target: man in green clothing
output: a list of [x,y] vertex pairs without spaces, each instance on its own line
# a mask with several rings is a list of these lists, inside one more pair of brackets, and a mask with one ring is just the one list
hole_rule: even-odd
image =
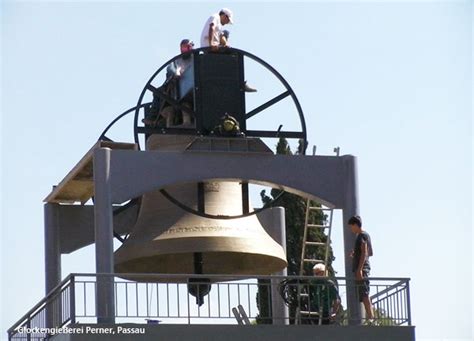
[[313,273],[317,278],[311,281],[310,288],[310,293],[311,311],[318,313],[318,324],[327,325],[335,322],[335,318],[340,306],[341,301],[336,284],[332,280],[327,278],[326,269],[324,264],[318,263],[313,268]]

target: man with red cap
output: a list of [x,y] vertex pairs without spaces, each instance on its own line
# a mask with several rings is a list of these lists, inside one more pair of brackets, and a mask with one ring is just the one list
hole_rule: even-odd
[[167,79],[170,79],[172,77],[177,77],[181,76],[191,63],[192,59],[190,58],[191,54],[189,52],[193,51],[194,43],[189,39],[183,39],[180,43],[180,51],[183,55],[168,66],[167,71]]
[[[167,66],[166,73],[166,79],[163,85],[160,87],[161,91],[172,98],[176,96],[176,82],[190,65],[192,61],[191,52],[193,50],[194,44],[190,39],[183,39],[180,43],[180,51],[182,55]],[[160,117],[165,118],[165,127],[170,127],[174,125],[175,116],[176,110],[168,102],[161,100],[154,92],[153,97],[153,101],[148,115],[141,121],[150,126],[156,126]],[[182,106],[183,110],[181,111],[182,121],[182,125],[192,125],[192,119],[190,111],[192,107],[190,99],[188,98],[182,101]]]

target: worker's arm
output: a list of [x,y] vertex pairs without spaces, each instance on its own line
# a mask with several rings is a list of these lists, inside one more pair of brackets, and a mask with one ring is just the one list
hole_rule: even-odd
[[208,36],[208,42],[211,49],[214,50],[218,49],[218,46],[213,46],[212,44],[212,40],[214,35],[215,27],[214,23],[210,23],[209,27]]
[[356,273],[356,279],[360,279],[359,280],[363,279],[362,274],[363,266],[367,258],[368,252],[368,250],[367,241],[363,240],[361,242],[361,254],[359,262]]
[[224,47],[227,47],[227,40],[225,36],[223,34],[220,38],[220,45]]
[[330,314],[329,318],[333,321],[336,317],[341,304],[340,295],[339,297],[338,291],[335,285],[331,285],[329,288],[329,297],[331,301]]
[[340,305],[341,302],[339,298],[336,298],[333,302],[331,309],[331,311],[330,318],[333,319],[335,318],[339,309]]

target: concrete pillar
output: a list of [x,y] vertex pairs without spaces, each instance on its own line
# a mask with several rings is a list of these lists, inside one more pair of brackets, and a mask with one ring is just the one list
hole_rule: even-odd
[[[110,182],[110,155],[111,151],[108,147],[95,150],[93,158],[94,180],[94,212],[95,236],[96,272],[99,274],[114,274],[113,236],[113,217]],[[97,279],[97,295],[96,299],[97,309],[97,323],[114,323],[115,319],[114,294],[114,280],[113,276],[101,276],[99,275]]]
[[350,324],[360,324],[361,320],[361,307],[357,296],[357,292],[355,284],[355,277],[352,271],[352,258],[350,257],[350,253],[354,246],[355,236],[347,226],[347,221],[354,215],[359,215],[357,171],[357,158],[351,155],[346,155],[342,156],[344,165],[344,195],[343,218],[344,253],[345,257],[345,275],[347,279],[347,304]]
[[[278,243],[282,246],[286,255],[286,232],[285,209],[282,207],[274,207],[263,211],[258,214],[258,219],[268,234]],[[289,324],[289,312],[288,307],[283,300],[279,292],[279,285],[282,279],[271,279],[271,287],[272,309],[273,324],[280,325]],[[282,271],[272,274],[278,276],[287,276],[287,270],[285,267]]]
[[45,293],[46,295],[61,282],[61,263],[60,240],[59,220],[58,213],[58,204],[48,203],[44,205],[45,249]]
[[[60,232],[59,219],[58,204],[48,203],[44,205],[45,260],[45,295],[47,295],[61,282],[61,262],[60,239]],[[59,319],[61,315],[61,309],[62,305],[61,300],[61,295],[53,297],[50,303],[46,307],[46,327],[55,327],[59,326]]]

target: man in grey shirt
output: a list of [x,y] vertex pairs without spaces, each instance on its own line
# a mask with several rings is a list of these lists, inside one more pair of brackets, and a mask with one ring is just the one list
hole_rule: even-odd
[[368,279],[370,272],[370,266],[369,257],[373,255],[372,246],[370,236],[366,231],[362,229],[362,221],[360,216],[354,216],[349,219],[348,224],[351,229],[351,231],[357,235],[354,247],[351,253],[352,261],[352,270],[355,275],[357,290],[360,302],[363,302],[366,312],[366,317],[370,322],[374,317],[373,309],[369,294],[370,288],[370,283]]

